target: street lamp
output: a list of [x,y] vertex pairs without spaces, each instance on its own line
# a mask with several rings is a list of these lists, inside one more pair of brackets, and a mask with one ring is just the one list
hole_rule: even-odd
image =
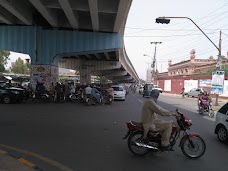
[[[221,66],[220,64],[221,50],[221,30],[220,33],[219,47],[216,45],[215,44],[204,32],[191,18],[187,17],[158,17],[155,22],[158,23],[167,24],[169,23],[171,18],[182,19],[187,19],[189,20],[201,31],[214,46],[218,51],[218,57],[216,67],[218,71]],[[216,94],[216,100],[215,105],[218,105],[218,94]]]

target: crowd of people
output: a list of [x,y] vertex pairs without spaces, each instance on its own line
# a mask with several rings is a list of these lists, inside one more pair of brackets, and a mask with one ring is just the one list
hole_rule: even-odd
[[55,102],[61,102],[70,101],[70,98],[72,94],[76,94],[80,99],[84,99],[89,96],[91,96],[95,98],[97,103],[99,103],[104,95],[108,95],[113,97],[113,89],[111,86],[111,84],[101,85],[97,84],[77,85],[72,82],[67,81],[65,82],[57,82],[56,84],[52,83],[48,92],[44,85],[45,84],[37,82],[36,86],[35,91],[36,96],[39,98],[42,94],[47,93],[52,97]]

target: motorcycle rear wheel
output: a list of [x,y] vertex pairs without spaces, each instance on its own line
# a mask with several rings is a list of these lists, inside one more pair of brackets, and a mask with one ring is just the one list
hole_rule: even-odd
[[197,136],[192,136],[194,137],[190,137],[181,145],[181,149],[184,155],[188,157],[188,158],[195,159],[199,158],[203,156],[206,150],[206,145],[204,141],[201,137]]
[[134,154],[138,156],[142,156],[146,155],[149,151],[149,149],[144,147],[140,147],[135,144],[136,141],[140,141],[141,140],[143,136],[143,132],[139,131],[135,131],[137,132],[134,132],[129,136],[128,141],[128,147],[130,151]]

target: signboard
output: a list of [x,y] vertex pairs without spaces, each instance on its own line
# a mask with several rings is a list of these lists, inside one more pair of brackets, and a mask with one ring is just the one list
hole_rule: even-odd
[[224,78],[224,71],[216,71],[212,73],[212,77],[211,88],[211,94],[223,94]]

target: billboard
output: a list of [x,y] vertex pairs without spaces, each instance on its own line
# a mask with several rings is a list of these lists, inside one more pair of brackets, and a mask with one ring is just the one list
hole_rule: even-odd
[[211,94],[223,94],[224,80],[224,76],[225,72],[223,71],[216,71],[212,73],[212,77],[211,88]]

